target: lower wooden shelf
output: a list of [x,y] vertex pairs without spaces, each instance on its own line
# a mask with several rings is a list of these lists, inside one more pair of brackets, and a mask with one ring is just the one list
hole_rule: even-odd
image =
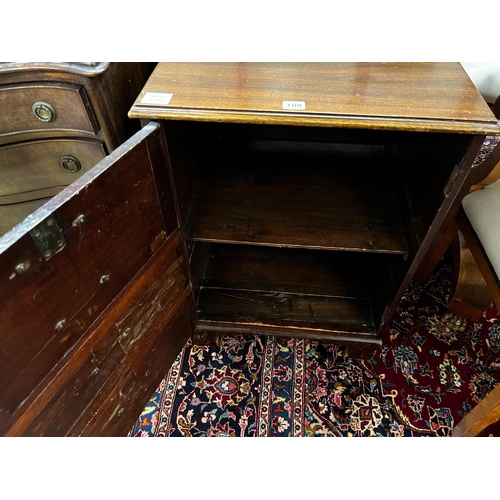
[[197,303],[197,331],[251,333],[312,338],[335,342],[351,343],[358,345],[364,344],[371,349],[380,343],[377,337],[377,332],[380,321],[380,313],[374,305],[377,294],[373,269],[387,262],[387,256],[361,253],[285,248],[222,244],[212,244],[199,291]]

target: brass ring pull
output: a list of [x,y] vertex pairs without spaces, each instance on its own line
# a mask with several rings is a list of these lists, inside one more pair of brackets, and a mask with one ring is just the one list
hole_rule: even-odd
[[55,108],[51,104],[44,102],[35,102],[32,106],[32,114],[39,120],[43,122],[51,122],[55,121],[57,115]]
[[81,164],[78,159],[72,156],[68,155],[67,155],[60,158],[60,165],[65,171],[70,173],[74,173],[78,172],[81,168]]

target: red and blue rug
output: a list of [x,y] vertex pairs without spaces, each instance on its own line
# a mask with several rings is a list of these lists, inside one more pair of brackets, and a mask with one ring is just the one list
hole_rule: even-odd
[[451,278],[450,265],[445,260],[426,285],[412,284],[404,296],[390,327],[382,335],[383,344],[369,361],[350,358],[345,348],[315,341],[267,337],[240,336],[223,338],[220,346],[198,346],[187,343],[137,421],[130,436],[448,436],[456,423],[500,381],[500,316],[493,304],[478,322],[465,321],[448,313],[446,308]]
[[[130,436],[427,436],[449,436],[455,424],[500,381],[500,316],[493,303],[478,322],[465,321],[447,312],[451,277],[450,260],[445,258],[425,285],[413,283],[402,299],[390,326],[382,334],[383,344],[369,361],[349,358],[347,350],[339,346],[306,340],[250,336],[225,337],[218,347],[198,346],[188,342],[131,430]],[[499,140],[488,139],[477,161],[481,161]],[[499,424],[487,430],[486,435],[499,435]]]

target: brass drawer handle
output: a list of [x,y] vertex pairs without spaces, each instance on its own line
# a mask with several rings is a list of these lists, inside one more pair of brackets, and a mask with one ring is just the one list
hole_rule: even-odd
[[72,156],[68,155],[67,155],[60,158],[60,165],[65,171],[70,173],[74,173],[78,172],[81,168],[81,164],[78,159]]
[[50,104],[46,102],[35,102],[32,106],[32,114],[38,119],[43,122],[54,122],[57,116],[55,108]]

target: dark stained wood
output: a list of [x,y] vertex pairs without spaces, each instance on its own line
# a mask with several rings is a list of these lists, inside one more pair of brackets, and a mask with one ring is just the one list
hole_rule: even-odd
[[[83,362],[106,364],[110,361],[107,351],[117,340],[121,341],[129,335],[140,336],[141,330],[132,324],[130,332],[126,332],[127,328],[117,329],[116,322],[134,312],[141,314],[143,310],[147,313],[155,310],[155,303],[147,304],[141,298],[150,294],[152,290],[158,290],[158,285],[149,283],[160,271],[166,262],[172,259],[175,254],[179,255],[181,238],[177,230],[164,244],[159,250],[136,275],[132,281],[122,290],[91,327],[87,335],[78,342],[75,349],[57,363],[39,387],[18,409],[10,419],[9,425],[0,429],[1,434],[8,430],[7,435],[20,436],[47,404],[50,412],[64,411],[64,407],[58,406],[57,401],[51,401],[56,393],[65,392],[65,385],[74,372],[79,372]],[[142,355],[142,347],[150,345],[158,331],[159,325],[150,325],[149,332],[141,337],[143,341],[135,344],[137,349],[114,370],[112,376],[120,378],[120,374],[129,372],[136,357]],[[183,293],[171,293],[168,310],[161,314],[159,323],[164,325],[169,322],[190,290],[186,288]],[[107,389],[101,389],[97,386],[98,393],[92,394],[92,402],[97,405],[94,411],[99,407],[99,398],[106,400],[107,396],[106,390],[111,390],[113,385],[106,382]],[[163,285],[169,289],[172,284],[171,280]],[[179,283],[179,279],[173,279],[174,283]],[[121,347],[115,349],[123,351]],[[71,425],[77,423],[72,420]],[[172,271],[177,272],[174,266]],[[184,268],[183,275],[187,274]]]
[[[461,201],[466,194],[478,190],[495,181],[500,177],[500,168],[498,168],[500,160],[500,148],[496,147],[486,159],[477,166],[471,169],[459,194],[458,199]],[[437,244],[424,260],[423,264],[417,271],[414,278],[417,281],[422,283],[426,281],[443,255],[457,235],[458,229],[456,221],[447,217],[447,221],[442,225],[440,230],[441,236]],[[482,138],[475,138],[476,147],[471,146],[471,150],[468,154],[469,158],[475,159],[474,152],[478,143],[482,144]],[[457,214],[460,208],[454,204],[453,213]]]
[[499,119],[500,119],[500,96],[498,96],[495,101],[493,105],[492,110],[495,116]]
[[367,146],[373,153],[373,159],[366,164],[358,159],[355,152],[337,152],[321,155],[308,155],[305,159],[298,154],[259,155],[255,158],[250,156],[204,166],[202,173],[205,177],[197,182],[184,234],[189,238],[202,241],[250,243],[257,245],[267,245],[369,251],[373,252],[406,253],[408,249],[402,224],[388,174],[384,167],[382,147]]
[[369,333],[375,333],[369,300],[338,297],[329,297],[306,295],[282,292],[268,292],[212,289],[202,287],[197,305],[199,319],[217,320],[234,318],[235,323],[242,322],[271,322],[275,320],[295,322],[301,322],[338,325],[355,325],[365,329]]
[[[177,152],[177,159],[171,156],[173,169],[179,179],[180,195],[187,220],[182,222],[184,236],[198,241],[249,244],[257,246],[291,246],[314,249],[322,247],[347,251],[385,252],[389,260],[372,271],[368,281],[375,328],[389,321],[400,299],[419,267],[432,255],[466,192],[472,162],[486,133],[498,134],[499,128],[490,111],[459,64],[371,64],[160,64],[137,100],[129,115],[146,119],[163,119],[167,125],[167,140]],[[326,168],[318,175],[311,160],[333,144],[371,144],[371,159],[345,164],[345,168]],[[362,231],[373,227],[363,216],[363,202],[373,216],[383,204],[381,200],[391,200],[385,207],[397,222],[397,231],[380,227],[375,241],[370,237],[355,241]],[[306,101],[306,111],[284,111],[276,97],[291,88],[308,95],[285,98]],[[331,178],[353,181],[350,203],[341,198],[348,190],[326,193]],[[146,92],[173,93],[169,105],[140,103]],[[200,318],[197,329],[231,328],[220,319],[213,322]],[[382,170],[373,160],[375,146],[386,148]],[[398,250],[381,242],[396,235],[405,243]],[[303,213],[312,213],[301,235]],[[271,327],[255,324],[254,329],[267,332]],[[342,223],[333,239],[337,215]],[[364,84],[363,92],[355,92],[360,80]],[[325,240],[335,240],[335,245],[324,245]],[[334,208],[334,194],[340,202]],[[349,221],[351,209],[357,215]],[[379,199],[369,198],[375,191]],[[301,204],[301,196],[310,197]]]
[[205,269],[207,265],[210,253],[211,245],[210,243],[190,241],[186,242],[188,257],[189,267],[191,274],[191,281],[193,289],[193,296],[195,304],[199,295],[202,280],[205,274]]
[[[500,304],[500,292],[498,280],[483,250],[479,241],[462,208],[460,208],[454,221],[452,222],[432,257],[418,273],[418,278],[425,281],[432,270],[453,240],[453,257],[454,279],[452,285],[448,307],[453,312],[474,321],[478,319],[490,304],[492,297],[496,304]],[[490,184],[497,181],[500,177],[500,148],[497,146],[484,161],[472,169],[467,181],[469,188],[469,193],[481,189]],[[500,99],[497,99],[493,109],[496,117],[500,117],[500,109],[496,109]],[[458,234],[459,239],[452,239]]]
[[484,140],[484,136],[475,136],[465,153],[463,158],[450,176],[450,179],[445,188],[445,196],[442,203],[439,207],[423,239],[417,252],[411,260],[404,278],[401,282],[399,288],[385,314],[385,320],[381,327],[382,328],[386,325],[395,312],[402,297],[420,266],[426,264],[427,259],[431,258],[436,250],[443,236],[452,223],[460,207],[460,203],[470,187],[470,181],[469,176],[473,162]]
[[[444,232],[453,219],[468,188],[472,162],[486,134],[499,134],[499,125],[459,64],[442,63],[264,64],[159,64],[128,115],[144,119],[163,119],[167,125],[167,140],[177,154],[170,156],[182,203],[182,228],[184,237],[204,242],[342,250],[384,254],[367,280],[375,329],[387,324],[415,273],[435,251]],[[197,331],[257,331],[264,333],[282,330],[293,336],[296,326],[255,318],[248,322],[225,321],[221,298],[211,301],[220,308],[221,317],[199,318]],[[340,144],[356,146],[371,145],[369,156],[356,162],[335,162],[319,167],[314,160]],[[241,301],[250,309],[249,291],[235,278],[242,290],[201,287],[198,306],[208,291],[246,293]],[[147,92],[172,93],[169,104],[141,102]],[[306,110],[283,110],[282,100],[305,101]],[[365,215],[374,216],[376,238],[362,233],[374,227]],[[386,155],[374,154],[375,148],[385,148]],[[314,330],[320,323],[312,323],[302,330]],[[266,290],[258,293],[300,293]],[[395,237],[404,243],[391,246]],[[330,189],[330,183],[338,182],[338,189]],[[236,298],[228,306],[238,309]],[[344,188],[351,181],[353,190]]]
[[[189,97],[205,107],[175,108],[176,89],[171,107],[155,108],[166,121],[166,143],[160,127],[152,123],[21,224],[0,239],[0,375],[0,435],[125,435],[193,330],[196,341],[240,333],[308,338],[348,346],[350,355],[369,357],[380,344],[379,328],[388,322],[416,271],[435,250],[477,173],[470,167],[485,134],[499,131],[457,64],[404,65],[388,63],[361,65],[201,65],[185,80],[177,80],[179,90],[191,85]],[[37,251],[27,232],[53,212],[68,246],[46,263]],[[306,113],[273,108],[275,96],[292,88],[308,90]],[[102,125],[117,97],[90,85],[86,89],[97,123]],[[130,115],[148,120],[156,115],[153,106],[135,108]],[[31,68],[42,83],[50,80],[58,68]],[[195,221],[202,231],[223,230],[214,239],[192,234]],[[231,70],[249,69],[237,83],[226,79]],[[70,69],[60,81],[81,86]],[[14,273],[15,265],[29,261],[30,267],[24,274]],[[0,71],[6,85],[14,84],[15,73]],[[100,128],[96,141],[114,143]],[[80,213],[87,217],[83,226],[71,225]],[[94,110],[95,95],[104,107]],[[67,319],[59,333],[54,325]],[[249,103],[260,102],[254,110]]]
[[434,251],[420,267],[414,275],[413,280],[420,283],[425,283],[427,281],[439,262],[443,257],[445,253],[457,236],[459,230],[458,225],[454,219],[449,225],[442,237],[439,243]]
[[204,288],[231,290],[247,290],[259,292],[289,292],[306,295],[319,295],[327,297],[341,297],[363,299],[370,299],[367,283],[367,275],[375,259],[371,259],[368,255],[343,252],[333,252],[318,250],[312,251],[297,249],[239,245],[212,244],[202,282]]
[[496,422],[500,419],[500,385],[498,385],[463,418],[454,428],[452,432],[452,437],[472,437],[476,436],[488,426]]
[[[130,117],[169,120],[173,119],[271,124],[311,125],[372,129],[381,129],[499,134],[500,130],[487,105],[462,68],[458,63],[159,63],[129,113]],[[173,93],[169,105],[140,103],[146,92]],[[305,101],[305,111],[284,111],[281,102],[285,101]]]
[[147,80],[156,63],[138,62],[114,62],[109,65],[109,69],[99,77],[87,78],[85,87],[93,110],[100,126],[100,135],[110,151],[117,147],[141,128],[138,120],[127,119],[127,113],[136,96]]
[[[445,252],[455,240],[453,255],[454,279],[452,285],[448,307],[453,312],[471,320],[476,321],[488,307],[492,297],[496,304],[500,304],[500,291],[497,279],[465,214],[461,207],[456,213],[456,218],[448,223],[447,228],[433,253],[418,270],[414,277],[416,281],[422,282],[426,281]],[[500,159],[500,148],[496,147],[488,157],[479,165],[472,169],[464,189],[469,185],[469,193],[481,189],[498,179],[500,175],[499,163]],[[461,229],[460,240],[456,239]]]
[[[3,422],[12,421],[13,415],[57,373],[56,367],[78,352],[78,347],[85,339],[91,326],[158,249],[169,234],[165,227],[156,184],[160,178],[153,175],[151,161],[155,161],[153,169],[165,169],[166,165],[159,156],[149,155],[147,141],[154,137],[159,141],[159,126],[154,123],[141,131],[127,144],[119,148],[50,201],[21,224],[0,239],[0,304],[1,343],[0,376],[3,385],[0,391],[0,404]],[[44,260],[27,232],[43,220],[52,213],[68,244],[48,261]],[[29,263],[29,269],[21,274],[14,272],[18,263]],[[80,226],[72,224],[82,213],[86,218]],[[183,277],[183,288],[190,286],[186,273]],[[55,329],[60,320],[65,320],[62,329]],[[176,227],[176,223],[169,222],[167,226]],[[109,280],[102,280],[102,276],[109,276]],[[179,250],[178,259],[184,254]]]
[[168,233],[172,232],[179,227],[178,212],[175,193],[173,187],[173,180],[171,175],[171,171],[168,166],[168,155],[162,131],[160,127],[157,134],[152,134],[146,139],[149,158],[152,165],[155,179],[155,183],[158,195],[164,223]]
[[[116,384],[122,383],[140,366],[145,355],[168,326],[168,333],[161,356],[175,357],[187,339],[191,330],[179,331],[169,323],[185,302],[189,289],[185,282],[186,270],[182,252],[182,242],[177,232],[138,274],[136,280],[124,296],[120,296],[109,313],[111,317],[100,324],[90,336],[100,338],[91,348],[86,342],[87,359],[78,367],[73,362],[71,375],[22,435],[62,436],[79,426],[88,429],[86,418],[98,424],[100,419],[97,402],[105,401],[112,396]],[[163,358],[163,372],[151,377],[154,383],[158,384],[168,364]],[[142,405],[150,392],[137,391]],[[128,400],[130,406],[136,401]]]
[[377,277],[372,268],[387,268],[388,256],[314,250],[212,244],[197,303],[196,342],[214,342],[214,336],[232,333],[257,333],[269,335],[284,335],[319,339],[338,343],[348,346],[355,346],[359,338],[364,347],[370,346],[374,350],[379,344],[376,333],[381,317],[373,318],[372,298],[383,293],[384,282],[371,282],[372,278]]
[[71,430],[68,435],[95,436],[125,436],[130,430],[153,393],[186,342],[192,334],[193,328],[193,321],[192,301],[187,298],[148,350],[144,349],[140,352],[140,358],[134,363],[133,370],[126,376],[114,377],[117,383],[112,392],[104,394],[100,399],[102,403],[98,410],[98,419],[95,418],[94,407],[90,406]]
[[421,221],[423,225],[423,233],[416,236],[420,238],[425,235],[438,210],[449,193],[451,182],[461,169],[461,164],[464,156],[471,144],[472,137],[467,135],[451,134],[408,134],[408,138],[401,137],[391,146],[397,150],[398,160],[392,168],[392,174],[396,184],[401,187],[396,192],[403,192],[408,200],[399,204],[403,207],[408,208],[413,221]]

